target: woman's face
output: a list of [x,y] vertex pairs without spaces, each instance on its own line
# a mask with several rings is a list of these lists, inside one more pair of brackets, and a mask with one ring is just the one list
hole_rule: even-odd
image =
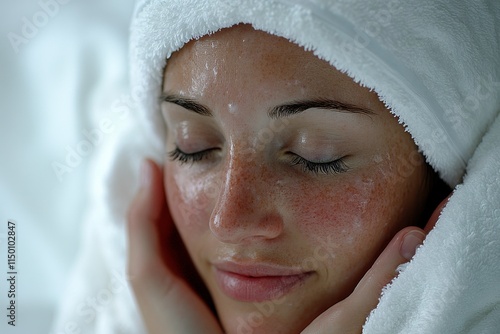
[[212,296],[220,321],[228,333],[297,333],[322,312],[348,295],[395,233],[407,225],[417,224],[428,193],[427,168],[411,138],[373,92],[360,86],[325,62],[287,40],[256,31],[247,26],[237,26],[189,43],[171,57],[165,72],[162,112],[167,126],[165,173],[165,185],[171,214],[195,266]]

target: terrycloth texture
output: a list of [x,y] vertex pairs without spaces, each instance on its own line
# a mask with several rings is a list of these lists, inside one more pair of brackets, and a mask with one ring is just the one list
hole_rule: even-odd
[[131,55],[133,93],[138,101],[148,127],[153,127],[152,139],[158,152],[162,152],[163,138],[157,97],[160,91],[165,59],[191,39],[240,23],[251,23],[254,27],[286,38],[314,51],[317,56],[326,60],[361,84],[374,89],[405,125],[431,164],[449,185],[454,186],[461,181],[466,164],[498,111],[500,96],[492,85],[500,79],[500,4],[497,0],[475,1],[472,6],[469,1],[428,0],[424,1],[349,0],[297,1],[291,0],[217,1],[175,0],[171,1],[147,0],[139,2],[132,26]]
[[364,327],[364,333],[437,333],[500,333],[500,116],[499,116],[468,164],[467,173],[463,183],[457,187],[444,210],[436,226],[431,232],[411,262],[385,291],[377,308],[372,313]]
[[[308,49],[360,83],[374,90],[407,128],[429,162],[455,191],[434,229],[411,263],[404,267],[399,277],[385,289],[379,305],[371,314],[364,328],[364,333],[437,333],[498,333],[500,327],[500,119],[489,129],[500,111],[500,7],[499,1],[435,0],[410,1],[364,0],[299,1],[287,0],[203,0],[139,1],[132,24],[131,61],[133,95],[136,99],[141,126],[132,122],[103,154],[101,163],[108,171],[95,193],[98,205],[90,223],[75,284],[80,284],[97,272],[101,276],[92,280],[91,295],[111,277],[114,269],[123,271],[126,254],[124,224],[126,208],[135,191],[139,162],[141,156],[152,155],[160,161],[163,157],[163,123],[160,119],[158,101],[166,58],[190,40],[238,23],[251,23],[255,28],[284,37]],[[85,324],[83,333],[141,333],[141,328],[129,290],[124,293],[114,294],[92,322]],[[76,313],[73,317],[82,323],[86,320]],[[96,264],[91,260],[96,257],[101,260]]]

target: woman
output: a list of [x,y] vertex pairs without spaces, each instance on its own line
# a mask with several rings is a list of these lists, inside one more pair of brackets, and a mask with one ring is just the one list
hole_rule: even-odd
[[[465,2],[429,1],[417,5],[396,1],[167,1],[139,1],[132,26],[132,84],[147,142],[129,147],[125,138],[119,148],[128,157],[144,156],[147,148],[156,162],[147,161],[142,169],[142,184],[128,211],[128,269],[134,296],[145,325],[151,333],[297,333],[301,331],[317,333],[389,333],[495,332],[499,327],[499,271],[498,192],[497,124],[484,136],[500,110],[498,49],[500,6],[491,0],[469,5]],[[121,171],[136,164],[118,157],[111,171]],[[435,208],[455,188],[435,228],[442,206]],[[123,171],[112,185],[117,196]],[[412,258],[425,237],[425,243],[408,265],[400,266]],[[395,276],[400,272],[378,301],[382,289]]]
[[[197,326],[201,330],[216,318],[207,311],[199,311],[203,304],[184,284],[192,282],[189,275],[175,280],[168,266],[180,261],[177,249],[165,243],[167,268],[154,260],[160,249],[145,233],[155,234],[152,228],[155,224],[167,229],[166,236],[177,228],[196,268],[214,301],[219,320],[226,332],[293,333],[303,329],[325,310],[348,296],[391,238],[407,225],[424,225],[426,206],[435,205],[428,193],[439,193],[439,183],[409,135],[373,92],[360,86],[327,63],[285,39],[256,31],[251,26],[235,26],[189,43],[168,59],[163,86],[162,111],[167,130],[166,146],[169,153],[164,162],[165,190],[161,190],[162,178],[157,167],[146,164],[143,171],[145,180],[149,184],[134,204],[130,218],[131,260],[131,276],[135,278],[136,295],[151,332],[187,332],[184,326]],[[409,260],[426,235],[420,229],[412,228],[403,231],[391,247],[400,249],[368,278],[378,281],[394,275],[397,265]],[[382,286],[364,288],[359,301],[369,306],[353,326],[359,332],[369,310],[376,304]],[[169,284],[156,301],[149,300],[146,289],[160,289],[163,284]],[[150,265],[159,277],[158,286],[150,283]],[[266,317],[257,311],[272,306]],[[185,312],[173,312],[180,304],[185,305]],[[359,309],[348,317],[352,322]],[[163,191],[168,199],[168,210]],[[148,220],[151,215],[159,220]]]

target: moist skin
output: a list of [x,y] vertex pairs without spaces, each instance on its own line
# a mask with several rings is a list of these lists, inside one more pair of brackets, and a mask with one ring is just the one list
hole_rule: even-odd
[[[326,309],[347,296],[396,232],[406,226],[417,223],[429,191],[426,179],[427,167],[410,137],[374,93],[360,86],[325,62],[284,39],[256,31],[247,26],[236,26],[189,43],[169,59],[165,74],[164,90],[196,101],[212,110],[212,117],[198,115],[172,103],[163,103],[162,108],[168,131],[166,146],[169,153],[177,144],[193,150],[216,149],[209,157],[199,162],[182,164],[167,157],[165,161],[165,184],[169,206],[176,225],[194,263],[212,296],[221,322],[229,334],[250,326],[254,333],[298,333]],[[274,265],[284,267],[302,268],[308,277],[278,298],[256,302],[239,300],[223,292],[214,273],[213,262],[228,261],[244,265]],[[272,107],[293,101],[316,98],[333,99],[370,109],[373,114],[311,109],[279,121],[270,119],[267,113]],[[290,162],[294,154],[311,159],[336,159],[344,157],[348,170],[337,174],[312,173]]]

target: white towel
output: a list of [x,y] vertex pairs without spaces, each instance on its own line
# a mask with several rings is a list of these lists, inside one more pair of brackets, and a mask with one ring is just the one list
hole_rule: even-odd
[[455,333],[500,333],[500,117],[498,117],[469,163],[463,184],[457,186],[438,222],[412,260],[386,290],[377,308],[372,313],[365,325],[363,333],[420,333],[424,334]]
[[[322,0],[310,1],[288,0],[144,0],[138,2],[132,25],[131,51],[132,93],[137,102],[140,127],[132,121],[96,163],[98,173],[107,172],[95,182],[102,182],[96,189],[96,206],[89,219],[88,233],[79,265],[74,275],[80,292],[68,298],[67,311],[60,319],[56,329],[73,320],[86,333],[139,333],[142,329],[129,289],[113,294],[93,319],[78,314],[78,303],[88,295],[93,296],[125,268],[125,212],[135,190],[139,164],[141,156],[154,156],[160,161],[163,153],[163,124],[159,117],[158,99],[166,59],[190,40],[238,23],[251,23],[255,28],[286,38],[310,50],[353,78],[357,82],[374,90],[406,127],[430,164],[455,191],[436,226],[411,262],[402,268],[401,274],[386,288],[378,306],[369,317],[364,327],[364,333],[496,333],[500,331],[500,119],[493,124],[500,110],[500,2],[496,0],[423,0],[418,2],[393,0]],[[96,266],[93,262],[93,256],[101,259]]]

